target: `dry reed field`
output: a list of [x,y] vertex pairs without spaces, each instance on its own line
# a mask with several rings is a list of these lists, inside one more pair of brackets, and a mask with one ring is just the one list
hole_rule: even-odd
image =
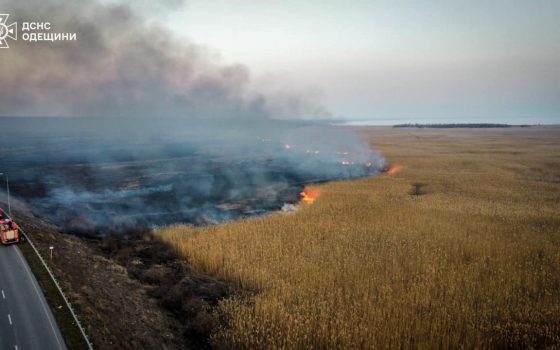
[[196,268],[227,281],[245,293],[221,302],[216,312],[223,325],[214,332],[213,344],[218,348],[267,349],[465,348],[560,348],[560,127],[546,127],[491,129],[396,129],[379,127],[358,129],[389,162],[403,165],[401,172],[356,180],[330,183],[314,187],[321,194],[313,204],[301,203],[297,212],[244,220],[209,227],[175,226],[156,232],[159,237],[172,245]]

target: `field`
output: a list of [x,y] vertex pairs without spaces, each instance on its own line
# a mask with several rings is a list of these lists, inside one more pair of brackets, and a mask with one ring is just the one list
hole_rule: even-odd
[[229,282],[239,290],[238,297],[223,300],[216,311],[223,325],[214,331],[213,340],[215,347],[260,349],[411,348],[472,348],[477,347],[560,348],[560,128],[555,127],[468,130],[365,128],[358,129],[390,162],[402,165],[402,171],[363,179],[329,183],[312,188],[310,192],[320,194],[314,204],[300,203],[298,211],[206,227],[176,226],[161,230],[156,235],[172,245],[197,269]]

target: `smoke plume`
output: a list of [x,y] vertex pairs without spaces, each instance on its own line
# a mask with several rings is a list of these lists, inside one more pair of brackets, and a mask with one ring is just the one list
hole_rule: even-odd
[[[179,117],[192,119],[203,118],[264,118],[275,117],[274,102],[250,90],[250,72],[241,64],[223,65],[212,51],[175,36],[158,24],[154,18],[143,17],[126,4],[101,4],[91,0],[73,2],[58,0],[37,0],[19,1],[1,0],[1,8],[10,12],[10,21],[22,22],[51,22],[53,32],[77,33],[77,41],[45,42],[26,42],[21,40],[11,43],[11,49],[1,51],[0,70],[0,116],[46,116]],[[292,117],[297,118],[308,112],[317,113],[317,108],[310,108],[295,97],[291,104],[284,103],[280,108],[290,108]]]
[[0,140],[0,161],[11,182],[12,193],[30,203],[40,216],[72,232],[89,235],[122,234],[143,228],[179,222],[206,224],[279,210],[287,203],[295,203],[303,186],[308,183],[373,175],[383,168],[383,159],[350,130],[304,119],[325,116],[322,109],[296,96],[275,99],[252,91],[249,70],[241,65],[223,65],[209,50],[175,37],[155,22],[138,14],[127,5],[101,4],[90,0],[73,2],[31,0],[27,1],[0,1],[2,10],[10,11],[10,20],[50,22],[54,31],[77,33],[77,41],[31,43],[22,41],[10,42],[10,49],[0,52],[0,115],[5,134]]

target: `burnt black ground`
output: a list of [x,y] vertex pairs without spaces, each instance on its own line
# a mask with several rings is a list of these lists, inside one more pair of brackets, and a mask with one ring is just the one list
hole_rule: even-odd
[[36,118],[0,118],[4,133],[0,141],[0,170],[10,175],[11,194],[31,204],[41,218],[71,233],[92,236],[117,235],[124,236],[153,227],[181,222],[202,225],[215,223],[246,216],[262,215],[281,208],[283,204],[296,202],[304,185],[309,183],[371,175],[383,167],[381,158],[360,142],[357,137],[343,128],[314,123],[265,121],[194,121],[172,119]]

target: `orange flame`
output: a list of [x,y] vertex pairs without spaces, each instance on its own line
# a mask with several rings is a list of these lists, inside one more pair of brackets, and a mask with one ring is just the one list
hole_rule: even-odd
[[399,172],[404,169],[404,166],[397,164],[391,164],[387,169],[387,171],[386,171],[389,175],[393,175]]
[[301,199],[303,201],[307,203],[308,204],[312,204],[320,195],[320,191],[316,189],[306,189],[300,193]]

